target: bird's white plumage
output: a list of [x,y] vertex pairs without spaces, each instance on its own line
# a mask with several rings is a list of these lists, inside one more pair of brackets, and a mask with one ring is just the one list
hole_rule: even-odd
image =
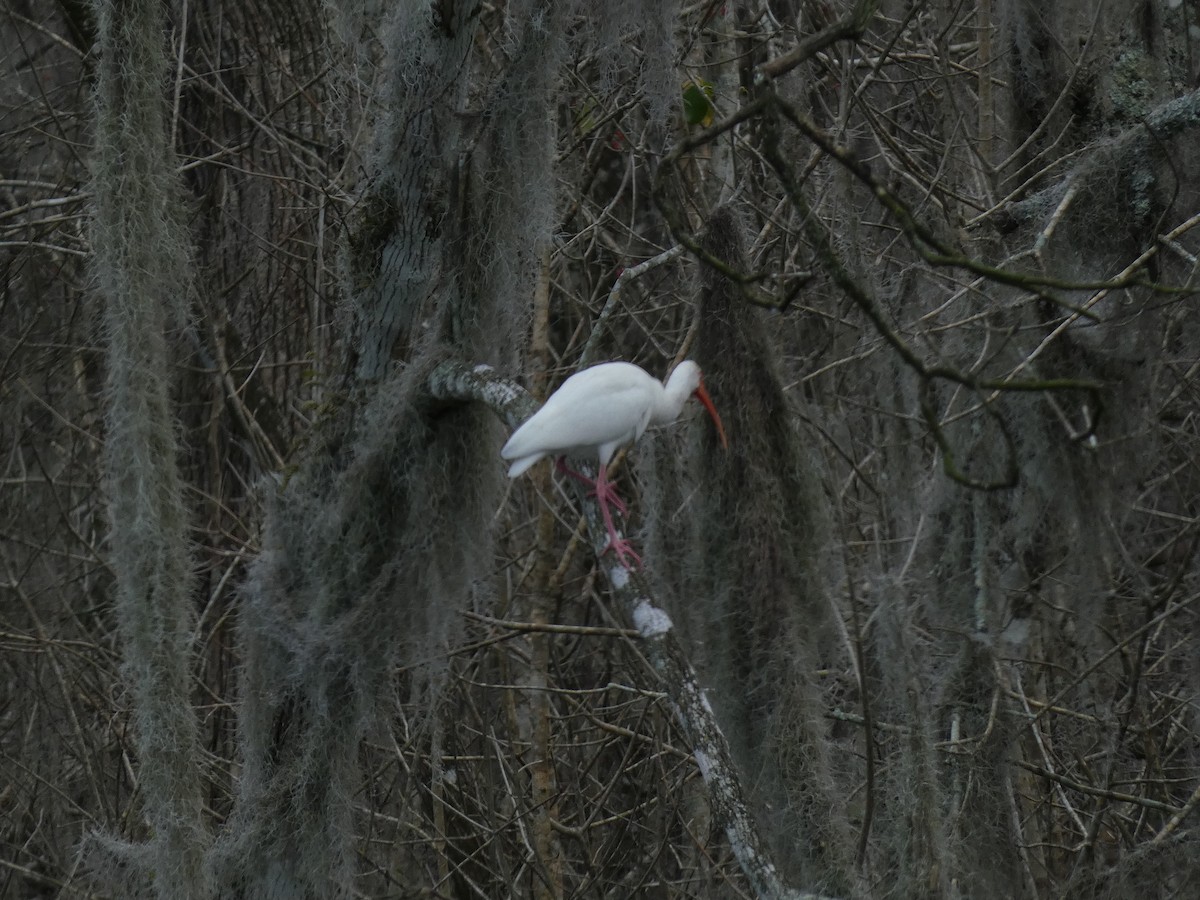
[[517,429],[501,450],[501,457],[512,462],[508,475],[514,479],[547,455],[596,453],[601,466],[606,466],[619,446],[638,440],[650,424],[661,424],[677,418],[684,404],[701,383],[699,367],[686,360],[677,367],[665,385],[636,365],[625,362],[610,362],[588,368],[570,377],[547,400],[538,412]]
[[692,361],[683,361],[663,384],[632,363],[613,362],[597,365],[570,376],[539,410],[516,431],[501,450],[501,457],[512,462],[508,474],[515,479],[546,455],[595,454],[600,465],[595,480],[563,467],[564,472],[590,485],[603,519],[608,538],[605,552],[612,551],[625,568],[641,566],[640,556],[617,530],[612,514],[613,506],[623,513],[627,510],[607,475],[607,467],[618,446],[638,440],[650,424],[663,424],[677,419],[689,397],[694,395],[706,408],[715,425],[723,447],[727,443],[721,420],[702,382],[700,368]]

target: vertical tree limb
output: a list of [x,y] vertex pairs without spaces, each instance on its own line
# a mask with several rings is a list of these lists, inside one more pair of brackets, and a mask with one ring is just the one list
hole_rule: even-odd
[[[556,798],[558,787],[551,743],[552,734],[550,692],[551,635],[536,630],[530,635],[529,696],[528,700],[531,725],[531,750],[530,771],[534,848],[538,858],[536,870],[541,877],[535,884],[534,898],[549,900],[563,896],[562,854],[551,821],[558,818]],[[552,593],[555,589],[554,568],[549,556],[556,524],[554,511],[545,504],[539,504],[537,517],[538,557],[535,565],[529,611],[530,621],[537,625],[549,624],[553,603]],[[546,373],[551,359],[548,338],[550,286],[550,254],[548,246],[543,249],[542,262],[534,298],[533,335],[531,353],[538,361],[537,372]],[[551,476],[547,467],[541,467],[535,475],[540,481],[539,495],[549,494]],[[538,393],[545,395],[546,385],[542,375]]]

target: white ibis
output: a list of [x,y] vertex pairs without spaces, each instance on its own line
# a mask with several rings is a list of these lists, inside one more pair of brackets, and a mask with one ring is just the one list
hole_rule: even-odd
[[[607,466],[619,446],[637,441],[649,425],[667,424],[678,418],[687,400],[694,395],[705,407],[716,426],[722,446],[727,446],[723,424],[704,386],[699,365],[689,360],[679,364],[664,384],[633,363],[611,362],[590,367],[571,376],[547,399],[541,409],[516,430],[501,450],[502,458],[513,462],[507,475],[514,479],[546,456],[558,456],[560,468],[591,485],[602,513],[610,541],[604,551],[613,550],[624,565],[628,556],[637,565],[641,560],[628,542],[617,534],[609,507],[610,503],[624,513],[626,507],[607,478]],[[597,454],[600,472],[594,481],[566,468],[560,460],[565,454]]]

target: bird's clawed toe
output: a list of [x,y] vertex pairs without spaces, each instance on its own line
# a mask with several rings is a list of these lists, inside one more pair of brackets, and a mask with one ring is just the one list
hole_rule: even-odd
[[609,542],[602,553],[613,552],[621,564],[630,569],[642,569],[642,561],[640,556],[634,549],[632,544],[628,541],[618,537],[610,536]]
[[589,495],[596,497],[597,502],[603,504],[608,504],[615,508],[620,512],[622,516],[627,516],[628,512],[627,506],[617,493],[611,482],[604,482],[603,485],[596,483]]

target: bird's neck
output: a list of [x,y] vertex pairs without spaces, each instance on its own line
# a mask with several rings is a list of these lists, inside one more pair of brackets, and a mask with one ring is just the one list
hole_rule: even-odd
[[689,396],[685,384],[672,384],[668,381],[661,394],[657,397],[651,417],[652,423],[656,425],[668,424],[678,418]]

